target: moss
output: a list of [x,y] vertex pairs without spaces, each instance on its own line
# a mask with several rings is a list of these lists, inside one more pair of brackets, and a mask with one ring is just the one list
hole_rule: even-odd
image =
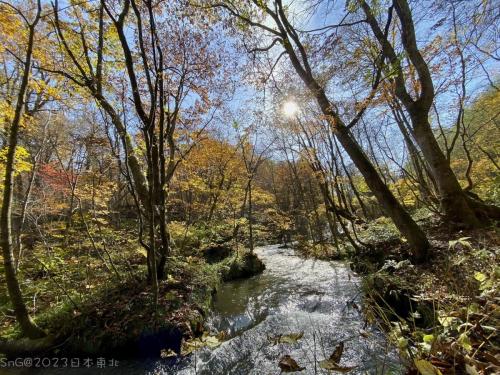
[[253,253],[247,250],[240,250],[235,253],[235,255],[223,261],[220,267],[222,280],[227,281],[249,277],[259,274],[265,269],[264,263]]
[[368,301],[376,305],[375,313],[379,319],[385,323],[402,320],[406,321],[415,327],[427,328],[432,326],[436,323],[437,319],[432,307],[432,303],[426,300],[419,300],[416,296],[416,291],[402,278],[382,272],[378,272],[367,276],[363,279],[363,287],[364,294],[368,296]]
[[359,233],[359,236],[362,241],[373,245],[377,245],[381,243],[395,242],[399,242],[400,235],[397,229],[393,223],[389,218],[385,217],[380,217],[366,225],[365,229]]
[[[229,248],[224,256],[217,255],[211,265],[202,257],[200,249],[210,245],[219,246],[227,242],[228,229],[215,233],[212,228],[195,227],[191,229],[189,244],[185,244],[187,255],[178,247],[174,248],[166,266],[167,278],[160,282],[158,305],[154,304],[152,287],[145,280],[146,271],[144,250],[137,245],[137,234],[134,222],[120,229],[107,227],[94,238],[98,249],[106,248],[120,277],[111,269],[108,256],[103,261],[101,252],[95,250],[76,220],[65,245],[61,245],[61,234],[66,228],[55,223],[48,223],[46,229],[46,243],[34,242],[23,260],[19,276],[26,299],[35,301],[31,315],[40,326],[57,338],[58,344],[56,355],[70,354],[84,356],[94,355],[133,356],[159,355],[160,349],[178,349],[182,338],[191,338],[202,334],[205,319],[211,309],[213,297],[222,279],[250,276],[261,271],[264,266],[255,256]],[[0,300],[0,312],[6,317],[0,323],[2,339],[15,339],[21,336],[12,313],[2,276],[0,272],[0,296],[6,296]],[[186,249],[200,243],[201,247]]]
[[300,240],[293,244],[293,248],[303,257],[312,257],[317,259],[326,260],[340,260],[347,259],[349,255],[351,250],[348,244],[341,243],[337,249],[334,244],[326,242],[320,243],[314,243],[303,238],[300,239]]

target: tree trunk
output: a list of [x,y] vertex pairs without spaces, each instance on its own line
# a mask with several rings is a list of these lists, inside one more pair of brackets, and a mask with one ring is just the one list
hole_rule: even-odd
[[440,148],[428,120],[429,112],[435,97],[435,92],[431,74],[429,68],[418,47],[413,20],[410,7],[406,0],[395,0],[393,4],[401,24],[401,41],[410,61],[417,73],[420,86],[419,98],[415,101],[406,90],[405,79],[401,65],[395,50],[387,38],[387,33],[383,33],[368,4],[363,0],[361,4],[371,28],[382,47],[384,56],[397,68],[397,74],[394,79],[395,85],[395,93],[410,115],[414,136],[430,169],[431,174],[435,180],[440,197],[441,208],[446,220],[464,224],[470,227],[477,227],[481,225],[480,217],[484,215],[500,215],[500,208],[492,206],[487,210],[467,198],[450,166],[449,162]]
[[448,161],[439,146],[433,134],[427,118],[427,114],[414,113],[410,113],[415,138],[429,166],[431,172],[436,182],[440,198],[441,209],[447,221],[462,223],[468,226],[475,227],[481,226],[481,223],[476,213],[469,203]]
[[422,164],[417,148],[413,142],[409,133],[405,125],[405,120],[401,117],[405,115],[394,108],[391,105],[391,109],[395,118],[398,127],[403,136],[404,141],[407,147],[412,164],[415,170],[416,178],[418,185],[421,198],[425,202],[432,203],[434,197],[433,197],[430,186],[428,184],[424,174],[425,171]]
[[[385,212],[393,221],[398,229],[406,238],[412,249],[415,260],[420,262],[425,260],[430,246],[425,234],[400,204],[389,189],[384,183],[367,156],[353,137],[332,106],[326,95],[324,90],[314,78],[308,62],[304,47],[293,32],[292,37],[297,45],[302,57],[302,63],[288,38],[282,43],[295,70],[316,100],[321,110],[339,141],[364,178],[368,186],[374,194]],[[287,22],[283,9],[280,8],[280,17]]]
[[46,336],[45,332],[36,325],[29,316],[28,311],[24,302],[19,283],[16,275],[14,262],[12,236],[12,212],[13,191],[15,168],[15,156],[18,140],[18,134],[20,126],[26,93],[30,74],[33,48],[35,27],[40,17],[41,8],[39,2],[38,7],[38,12],[34,22],[29,28],[28,46],[24,63],[22,79],[18,94],[14,117],[9,132],[8,147],[6,160],[3,199],[0,220],[0,239],[3,255],[5,276],[7,288],[16,318],[21,328],[23,335],[34,339]]
[[355,140],[351,136],[343,124],[342,124],[336,134],[340,142],[363,176],[370,189],[374,194],[381,205],[384,211],[394,222],[399,231],[406,237],[413,250],[413,254],[417,260],[423,261],[427,255],[427,251],[430,245],[424,233],[397,200],[387,186],[382,180],[376,170]]
[[253,227],[253,212],[252,191],[252,182],[251,178],[248,182],[248,210],[249,232],[249,244],[250,252],[253,252],[254,248]]
[[16,240],[16,251],[17,255],[15,265],[16,273],[19,268],[22,258],[23,249],[22,245],[22,241],[21,237],[23,232],[26,219],[26,214],[32,189],[36,176],[38,168],[39,158],[45,142],[45,133],[44,135],[44,139],[40,148],[34,158],[33,165],[29,179],[27,188],[25,192],[21,209],[21,214],[19,220],[19,224],[17,229]]

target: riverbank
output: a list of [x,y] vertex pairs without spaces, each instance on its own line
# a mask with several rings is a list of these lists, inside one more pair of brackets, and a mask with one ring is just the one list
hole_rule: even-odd
[[[167,277],[159,283],[159,299],[155,306],[152,287],[145,281],[144,252],[134,241],[134,231],[107,232],[113,239],[112,246],[97,248],[76,233],[69,244],[48,249],[36,245],[25,260],[20,272],[24,281],[23,290],[32,303],[31,313],[37,324],[49,334],[48,338],[41,341],[20,340],[20,334],[8,302],[1,300],[0,310],[3,316],[1,324],[0,350],[11,357],[43,353],[58,356],[106,356],[116,358],[145,357],[159,357],[161,353],[170,350],[180,353],[182,341],[190,340],[203,334],[205,320],[211,309],[213,298],[222,282],[250,276],[263,271],[264,265],[256,256],[242,247],[229,244],[206,244],[198,249],[191,249],[191,255],[186,257],[174,252],[168,259],[166,267]],[[61,243],[60,232],[54,229],[52,241]],[[63,263],[65,272],[55,272]],[[58,264],[50,263],[45,259],[55,260]],[[87,255],[82,262],[82,253]]]
[[428,260],[422,264],[412,264],[407,258],[408,249],[406,243],[400,240],[392,225],[380,225],[385,221],[379,220],[358,234],[373,248],[352,255],[352,268],[364,276],[363,289],[366,297],[363,309],[368,321],[379,325],[400,351],[401,357],[407,362],[408,374],[426,373],[433,374],[494,374],[500,371],[499,341],[500,313],[499,301],[500,271],[499,265],[500,251],[499,231],[496,226],[474,231],[459,230],[440,224],[435,217],[429,217],[421,222],[427,233],[432,245]]

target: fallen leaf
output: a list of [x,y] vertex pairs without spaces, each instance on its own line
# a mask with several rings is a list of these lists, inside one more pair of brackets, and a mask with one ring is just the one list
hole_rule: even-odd
[[414,363],[418,370],[421,375],[442,375],[441,371],[437,368],[431,363],[425,360],[421,359],[419,360],[415,360]]
[[215,348],[221,345],[221,343],[219,339],[215,336],[206,336],[202,341],[204,344],[210,348]]
[[334,362],[329,359],[327,359],[318,362],[320,367],[326,370],[342,372],[348,372],[356,368],[358,366],[347,367],[349,366],[341,366]]
[[278,365],[283,372],[296,372],[301,371],[305,369],[305,367],[300,367],[294,359],[288,355],[284,355],[280,360],[278,364]]
[[368,332],[364,330],[360,330],[359,333],[362,337],[366,338],[370,337],[371,334]]
[[191,340],[187,340],[182,342],[181,349],[181,354],[182,356],[186,356],[190,354],[194,351],[204,346],[200,339],[193,339]]
[[160,354],[161,358],[172,358],[177,357],[177,353],[170,349],[166,350],[161,350]]
[[338,344],[331,356],[327,359],[318,362],[320,367],[327,370],[342,372],[348,372],[352,370],[358,366],[348,367],[339,365],[343,353],[344,347],[344,343],[342,342]]
[[227,335],[225,331],[220,331],[216,336],[219,341],[224,341],[226,339],[226,335]]
[[189,340],[183,341],[181,347],[181,355],[184,356],[191,354],[192,352],[201,348],[206,347],[213,349],[221,345],[221,342],[217,336],[212,336],[205,332],[204,332],[201,338],[197,338]]
[[344,348],[344,344],[342,341],[341,343],[337,345],[337,346],[332,354],[329,359],[330,360],[338,364],[340,362],[343,352]]
[[498,354],[495,356],[487,352],[483,352],[485,353],[482,353],[483,357],[491,363],[497,366],[500,366],[500,355]]
[[279,343],[294,344],[303,337],[304,333],[303,330],[302,332],[296,333],[292,333],[285,335],[279,335],[270,339],[271,342],[275,345]]

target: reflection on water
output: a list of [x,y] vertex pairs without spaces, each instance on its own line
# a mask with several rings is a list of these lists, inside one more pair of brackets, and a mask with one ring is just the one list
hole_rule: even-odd
[[[207,324],[209,329],[214,332],[225,331],[227,340],[215,349],[204,348],[172,367],[163,361],[132,361],[121,364],[119,371],[103,370],[102,373],[139,374],[154,374],[247,375],[280,374],[278,363],[282,355],[289,354],[300,365],[307,368],[299,374],[324,374],[329,373],[318,367],[317,362],[329,357],[337,343],[344,342],[345,347],[341,365],[357,367],[348,374],[399,374],[404,372],[396,356],[379,333],[371,327],[365,327],[361,313],[347,302],[355,300],[360,304],[359,281],[344,263],[304,259],[294,255],[292,249],[282,249],[277,246],[267,246],[255,250],[267,266],[261,275],[224,284],[218,291],[214,305],[214,311]],[[304,336],[295,344],[273,344],[269,338],[282,334],[303,332]],[[94,369],[93,374],[99,373]]]

